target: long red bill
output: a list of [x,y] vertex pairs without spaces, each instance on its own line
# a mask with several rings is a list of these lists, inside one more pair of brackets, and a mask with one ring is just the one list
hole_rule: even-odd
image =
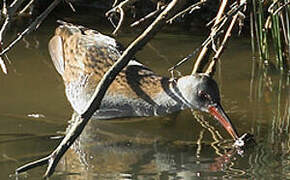
[[217,105],[211,106],[208,109],[211,115],[213,115],[223,126],[227,131],[235,140],[239,137],[237,132],[235,128],[228,117],[220,104],[215,104]]

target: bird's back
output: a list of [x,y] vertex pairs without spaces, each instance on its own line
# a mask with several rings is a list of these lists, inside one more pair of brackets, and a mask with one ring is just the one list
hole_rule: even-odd
[[[67,97],[75,111],[79,113],[83,112],[93,93],[97,85],[105,73],[121,55],[122,51],[122,46],[112,38],[104,35],[96,31],[66,23],[64,23],[55,30],[55,35],[51,40],[49,44],[49,49],[54,65],[63,78],[66,90]],[[135,60],[131,60],[129,64],[116,78],[108,90],[102,102],[101,109],[108,112],[113,117],[154,115],[153,108],[157,106],[155,99],[165,89],[169,86],[167,77],[159,76],[143,65]]]

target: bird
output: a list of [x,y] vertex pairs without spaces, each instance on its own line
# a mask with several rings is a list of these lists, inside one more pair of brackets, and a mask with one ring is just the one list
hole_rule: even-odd
[[[130,117],[159,116],[187,109],[199,110],[213,115],[221,124],[231,136],[234,139],[238,139],[238,135],[237,130],[224,110],[220,102],[220,95],[218,86],[215,80],[206,73],[199,73],[182,76],[172,80],[171,78],[159,75],[148,68],[133,57],[128,64],[117,76],[108,89],[102,101],[99,109],[94,113],[93,118],[98,120]],[[59,26],[56,28],[54,36],[50,39],[48,47],[52,61],[57,71],[61,76],[63,80],[65,88],[65,93],[74,111],[79,114],[84,111],[93,94],[95,89],[105,73],[118,59],[121,55],[125,48],[111,36],[104,35],[96,30],[90,29],[83,26],[61,21]]]

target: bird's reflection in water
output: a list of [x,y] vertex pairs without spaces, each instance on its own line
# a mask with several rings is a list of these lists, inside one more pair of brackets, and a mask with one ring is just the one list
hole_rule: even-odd
[[[196,135],[197,141],[185,141],[172,138],[176,132],[173,131],[178,126],[174,120],[163,120],[156,123],[156,119],[152,120],[141,120],[133,122],[130,118],[130,122],[103,121],[95,120],[91,120],[86,127],[81,135],[75,143],[72,149],[68,151],[60,164],[58,171],[65,174],[68,174],[67,179],[127,179],[189,179],[193,177],[219,177],[232,174],[236,174],[238,170],[231,169],[236,152],[230,146],[231,142],[216,139],[214,142],[204,141],[203,136],[205,129],[193,129]],[[71,122],[78,116],[74,114]]]

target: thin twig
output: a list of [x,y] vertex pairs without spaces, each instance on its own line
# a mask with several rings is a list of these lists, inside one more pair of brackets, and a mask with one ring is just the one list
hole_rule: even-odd
[[[229,38],[231,35],[232,30],[238,19],[239,18],[243,18],[243,17],[240,12],[241,11],[237,11],[235,15],[234,15],[232,20],[227,30],[223,40],[219,48],[216,52],[216,53],[212,59],[212,60],[207,69],[206,72],[208,74],[211,76],[213,75],[215,68],[215,66],[217,62],[225,48],[226,44],[227,43]],[[246,1],[244,0],[239,2],[241,7],[246,5]]]
[[3,41],[3,37],[5,33],[7,30],[7,28],[10,22],[10,17],[8,14],[4,21],[0,30],[0,45],[2,49]]
[[[44,177],[48,177],[52,175],[59,161],[66,151],[71,146],[81,133],[85,127],[87,123],[97,109],[98,109],[105,94],[110,85],[119,73],[129,62],[132,56],[146,44],[166,23],[167,18],[166,17],[173,12],[175,8],[174,8],[178,0],[172,0],[166,8],[154,21],[138,38],[129,45],[127,49],[123,52],[121,56],[114,64],[105,74],[102,79],[99,83],[88,105],[87,109],[72,126],[68,133],[56,149],[48,156],[49,160],[44,159],[40,164],[43,165],[42,162],[48,162],[47,170]],[[18,168],[16,172],[23,172],[22,168]],[[34,164],[33,162],[29,164]]]
[[34,1],[35,0],[30,0],[29,4],[28,2],[27,4],[21,11],[20,10],[18,14],[22,14],[31,6]]
[[[14,15],[19,7],[23,2],[25,0],[14,0],[9,7],[8,5],[7,7],[6,0],[3,1],[2,13],[5,17],[6,16],[4,21],[1,27],[0,32],[0,51],[4,50],[3,49],[3,37],[5,34],[7,30],[9,25],[11,22],[11,17],[14,16]],[[5,74],[7,74],[7,69],[4,61],[2,57],[1,56],[3,55],[0,55],[0,67]]]
[[2,15],[6,16],[7,14],[7,7],[6,0],[3,0],[1,13],[0,14],[0,21],[2,17]]
[[[219,23],[215,25],[215,29],[214,33],[210,33],[212,34],[202,43],[200,47],[196,48],[193,52],[186,57],[181,60],[175,65],[168,70],[168,71],[172,71],[174,70],[181,65],[191,58],[192,58],[194,54],[202,48],[207,51],[204,47],[208,47],[211,44],[213,44],[214,40],[218,38],[223,32],[222,29],[224,25],[229,19],[229,17],[233,16],[236,13],[242,8],[243,8],[244,5],[240,5],[237,7],[233,5],[235,5],[238,3],[234,3],[232,6],[233,9],[229,10],[230,11],[225,14],[218,22]],[[202,52],[200,53],[205,53],[203,52]],[[199,61],[199,59],[196,60]],[[216,19],[215,17],[214,20]]]
[[190,6],[184,10],[183,10],[175,15],[166,22],[170,24],[175,20],[175,19],[186,14],[188,12],[192,13],[192,11],[193,11],[200,8],[200,6],[206,2],[206,0],[200,0],[200,2],[198,2]]
[[70,1],[67,2],[73,12],[76,12],[76,10],[73,5],[72,2],[68,2]]
[[[4,32],[6,31],[6,27],[7,27],[9,22],[9,18],[7,10],[6,0],[3,0],[2,9],[2,14],[6,15],[6,17],[4,21],[0,30],[0,51],[2,51],[3,39]],[[7,75],[7,69],[4,61],[2,57],[0,55],[0,67],[5,75],[6,73]]]
[[19,167],[21,168],[16,169],[16,175],[17,175],[30,169],[40,166],[47,164],[49,160],[52,157],[48,156],[46,157],[45,157],[36,161],[34,161],[30,163],[24,164],[26,165]]
[[116,36],[119,31],[120,28],[123,22],[124,16],[124,12],[122,8],[117,8],[118,10],[117,11],[119,12],[120,16],[118,24],[112,34],[112,35]]
[[113,4],[112,3],[112,7],[115,7],[117,5],[118,1],[119,0],[115,0]]
[[133,27],[138,25],[148,19],[156,15],[167,6],[160,6],[162,7],[158,8],[152,12],[141,18],[130,25],[130,27]]
[[223,31],[219,31],[212,37],[209,36],[198,48],[197,48],[191,53],[187,56],[181,60],[173,66],[167,70],[172,73],[170,74],[174,74],[173,73],[172,71],[176,70],[176,68],[177,68],[189,60],[199,51],[200,51],[201,48],[206,47],[211,43],[212,43],[212,41],[216,39],[223,33],[224,33]]
[[5,75],[6,73],[7,75],[7,69],[4,61],[2,57],[0,57],[0,67]]
[[286,5],[287,7],[290,3],[290,2],[288,2],[284,4],[278,8],[278,9],[273,12],[273,15],[275,15],[280,12],[283,8],[286,8]]
[[193,51],[193,52],[188,55],[177,63],[175,65],[168,69],[169,72],[176,70],[175,69],[183,64],[190,59],[200,50],[202,46],[201,46],[197,48]]
[[25,0],[14,0],[10,5],[8,8],[8,14],[11,13],[9,14],[14,15],[20,6],[24,1]]
[[27,34],[36,29],[37,29],[42,22],[48,15],[61,1],[62,0],[54,0],[48,8],[33,21],[23,32],[19,34],[17,38],[10,43],[6,48],[1,51],[0,56],[1,56],[6,53],[20,40]]
[[217,25],[223,20],[229,16],[230,16],[231,12],[232,14],[233,12],[237,6],[237,2],[235,2],[229,6],[232,8],[224,15],[218,20],[220,21],[216,21],[217,17],[214,17],[211,21],[206,24],[206,26],[208,26],[214,23]]
[[[193,68],[192,73],[193,74],[197,73],[197,72],[199,68],[199,66],[201,62],[204,59],[206,52],[207,54],[208,48],[207,46],[204,46],[199,55],[195,63]],[[216,17],[215,23],[214,23],[213,27],[215,27],[215,25],[219,23],[220,19],[224,13],[225,8],[227,4],[228,0],[222,0],[218,13]],[[211,35],[212,36],[214,32],[216,32],[215,28],[212,28]]]
[[212,75],[214,72],[214,68],[216,64],[216,63],[220,57],[225,48],[227,42],[229,37],[231,36],[231,32],[234,25],[235,24],[238,17],[238,14],[234,16],[230,25],[220,46],[218,50],[213,58],[206,71],[207,74]]
[[[120,16],[118,24],[112,34],[115,35],[117,34],[123,22],[124,16],[124,12],[126,8],[137,1],[139,0],[125,0],[121,2],[117,5],[116,4],[117,1],[114,2],[113,7],[113,8],[106,12],[105,16],[109,18],[109,19],[113,17],[113,15],[119,14]],[[111,19],[110,21],[112,21]]]
[[[226,19],[233,16],[234,15],[239,11],[240,11],[245,7],[244,4],[240,3],[242,4],[237,4],[235,1],[231,6],[231,8],[226,14],[221,17],[219,21],[218,20],[212,28],[214,28],[218,26]],[[210,21],[206,26],[208,26],[214,22],[216,21],[216,17],[214,18],[212,18],[214,19]]]
[[2,49],[3,40],[3,37],[10,21],[10,14],[8,12],[6,1],[3,1],[2,14],[6,16],[4,21],[1,27],[0,32],[0,45]]
[[[230,20],[229,18],[236,15],[236,13],[241,20],[242,18],[243,20],[244,16],[240,11],[246,6],[246,1],[241,1],[240,4],[234,3],[230,6],[233,8],[229,10],[225,15],[221,16],[221,15],[216,17],[214,25],[212,26],[210,35],[207,39],[203,44],[203,48],[200,53],[194,65],[194,67],[192,73],[193,74],[197,72],[200,68],[201,61],[204,60],[204,56],[205,56],[208,50],[208,46],[211,44],[212,45],[212,49],[217,53],[218,51],[214,42],[214,41],[218,36],[218,34],[222,33],[222,30],[225,24]],[[224,8],[225,7],[221,8],[224,9]],[[210,37],[210,41],[209,39]]]

